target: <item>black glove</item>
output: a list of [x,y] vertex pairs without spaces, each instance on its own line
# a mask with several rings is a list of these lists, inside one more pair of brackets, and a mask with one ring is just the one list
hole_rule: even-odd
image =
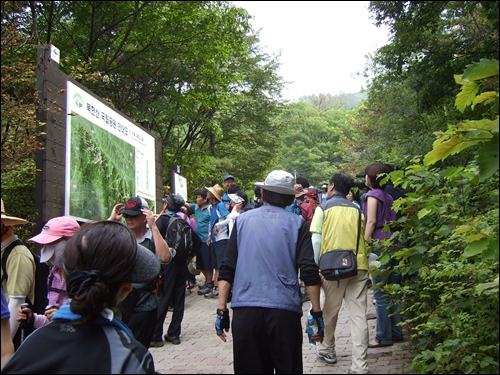
[[324,328],[325,328],[323,319],[323,315],[322,311],[316,312],[313,311],[313,310],[309,310],[311,315],[315,320],[318,328],[317,335],[321,337],[324,337]]
[[227,333],[229,330],[230,324],[230,320],[229,311],[227,308],[223,310],[217,308],[217,314],[215,326],[217,335],[222,335],[224,329]]

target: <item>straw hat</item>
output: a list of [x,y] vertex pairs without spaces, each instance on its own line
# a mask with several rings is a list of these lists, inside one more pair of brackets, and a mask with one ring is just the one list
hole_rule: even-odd
[[218,185],[220,184],[216,184],[212,187],[204,187],[213,194],[215,198],[219,200],[220,201],[222,201],[223,189]]
[[295,192],[296,192],[295,197],[298,198],[306,194],[307,192],[302,186],[301,184],[294,184],[294,188]]
[[7,215],[5,212],[3,199],[1,199],[1,219],[3,223],[7,226],[11,226],[15,225],[24,224],[28,223],[28,221],[23,219]]

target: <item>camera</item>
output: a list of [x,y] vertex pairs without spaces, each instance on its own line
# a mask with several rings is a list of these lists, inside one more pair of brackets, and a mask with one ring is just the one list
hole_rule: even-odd
[[355,187],[359,189],[364,189],[364,190],[368,189],[365,183],[365,180],[355,179],[353,179],[353,183],[352,187]]

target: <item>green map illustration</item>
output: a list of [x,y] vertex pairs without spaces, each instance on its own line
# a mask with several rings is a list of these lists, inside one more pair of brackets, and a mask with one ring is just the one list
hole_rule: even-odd
[[115,204],[125,202],[131,197],[135,195],[135,148],[126,142],[80,116],[74,116],[71,120],[70,182],[69,197],[69,215],[89,219],[104,219],[108,218]]

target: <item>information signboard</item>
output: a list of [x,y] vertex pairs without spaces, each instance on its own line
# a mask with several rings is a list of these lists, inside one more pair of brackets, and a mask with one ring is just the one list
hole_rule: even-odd
[[108,218],[115,204],[124,202],[132,196],[140,196],[147,200],[152,212],[156,212],[155,138],[113,109],[71,82],[67,80],[67,109],[68,117],[66,127],[65,215],[73,217],[77,220],[102,219]]

